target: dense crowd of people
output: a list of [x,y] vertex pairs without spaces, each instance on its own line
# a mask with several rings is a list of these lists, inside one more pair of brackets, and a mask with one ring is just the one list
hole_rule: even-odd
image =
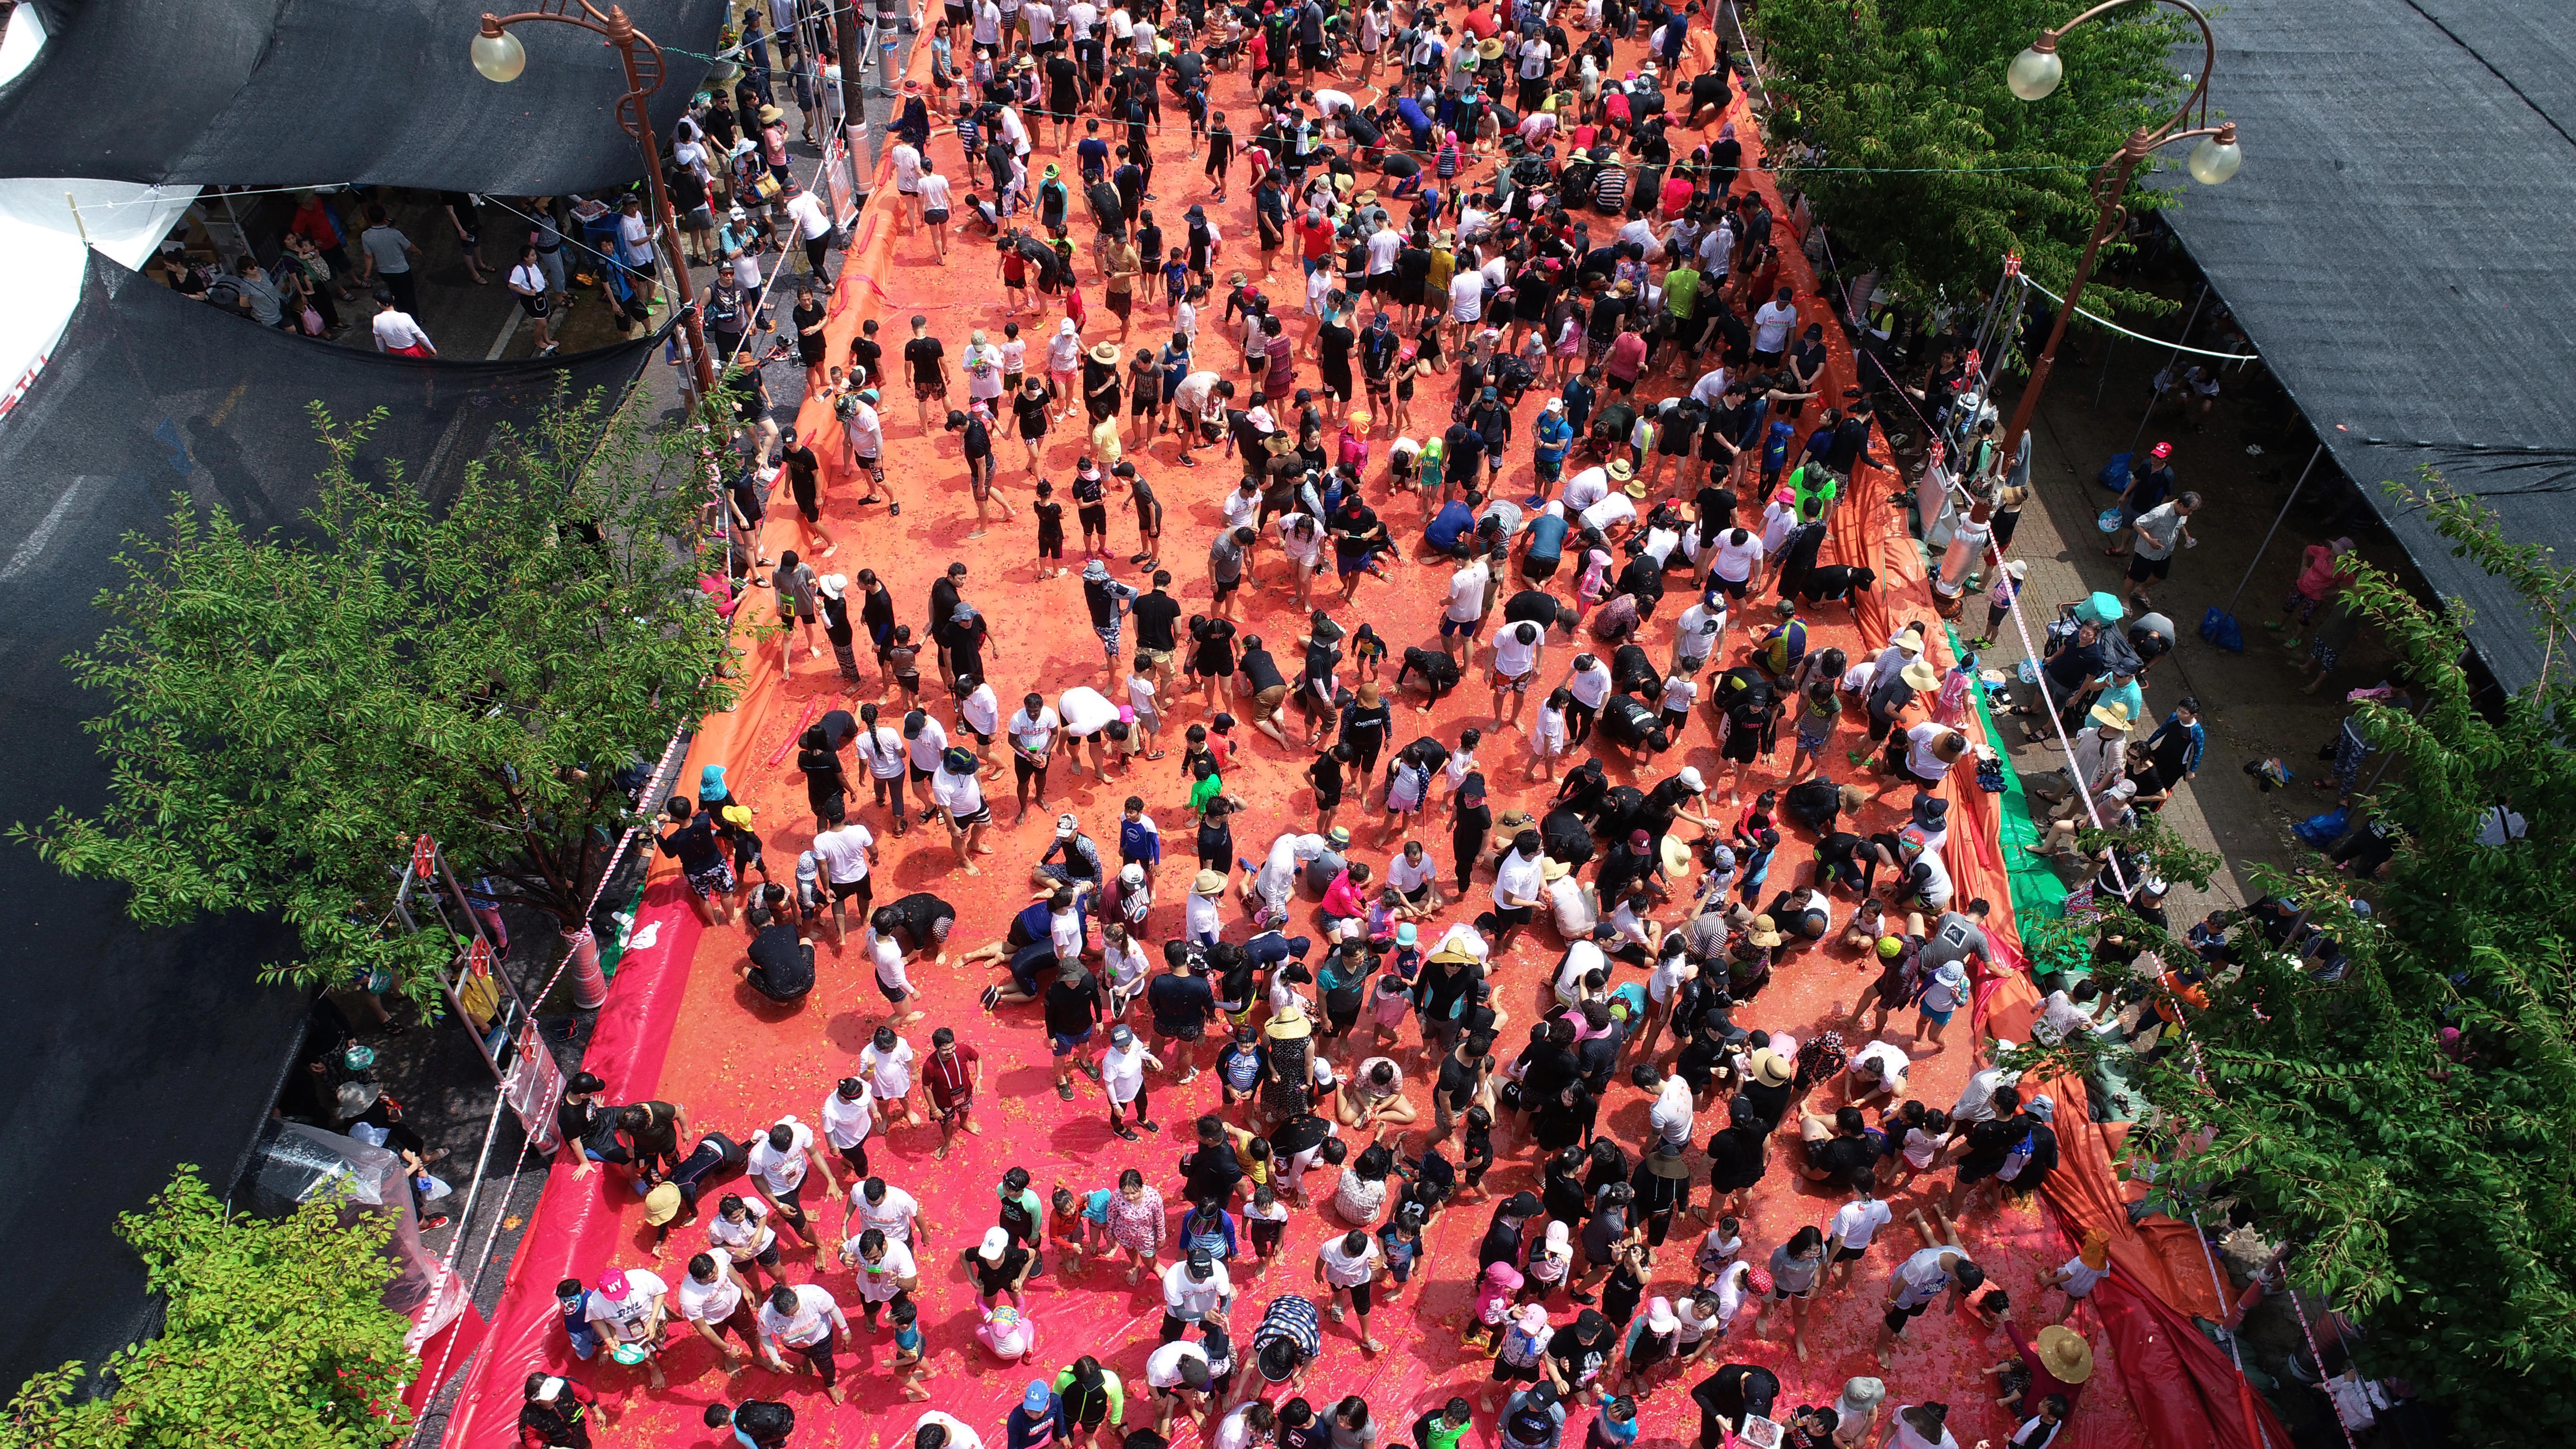
[[[979,538],[1027,527],[1033,563],[951,562],[915,613],[874,566],[834,572],[818,443],[775,428],[743,368],[745,462],[729,499],[749,596],[775,600],[778,668],[832,669],[846,688],[793,742],[812,843],[773,878],[752,813],[717,764],[668,805],[660,839],[704,921],[749,932],[739,974],[757,997],[794,1004],[854,943],[886,1005],[845,1079],[741,1140],[576,1077],[561,1108],[566,1150],[633,1183],[648,1223],[690,1249],[676,1273],[630,1266],[559,1290],[573,1345],[644,1369],[683,1343],[813,1379],[838,1404],[855,1338],[901,1398],[929,1404],[922,1282],[956,1263],[976,1296],[975,1351],[1033,1370],[1003,1442],[1162,1449],[1184,1426],[1220,1449],[1356,1449],[1409,1431],[1419,1449],[1451,1449],[1483,1422],[1511,1449],[1630,1445],[1667,1391],[1702,1444],[1956,1446],[1952,1420],[2018,1449],[2055,1443],[2093,1369],[2081,1305],[2108,1270],[2098,1236],[2048,1276],[2041,1303],[2009,1302],[1956,1225],[2057,1168],[2052,1106],[1967,1022],[1993,904],[1953,890],[1944,783],[1974,784],[1969,667],[1936,665],[1932,609],[1854,651],[1822,639],[1877,583],[1829,547],[1857,472],[1880,466],[1867,399],[1826,393],[1826,314],[1802,311],[1779,250],[1796,244],[1746,170],[1727,69],[1698,59],[1703,7],[1659,4],[1129,6],[972,0],[938,25],[933,96],[909,85],[890,134],[906,260],[953,266],[988,245],[1004,298],[982,325],[942,338],[926,315],[800,356],[831,405],[853,507],[928,492],[885,468],[888,392],[909,393],[919,437],[960,436]],[[979,1135],[987,1028],[1026,1013],[1045,1031],[1055,1093],[1129,1143],[1167,1136],[1179,1155],[1162,1180],[1032,1154],[999,1175],[994,1215],[940,1201],[870,1149],[893,1130]],[[1373,1358],[1431,1277],[1473,1286],[1465,1342],[1491,1369],[1408,1424],[1307,1379],[1330,1334]],[[1782,1337],[1803,1364],[1811,1315],[1841,1296],[1869,1294],[1881,1366],[1930,1313],[2012,1345],[1975,1382],[1848,1381],[1797,1394],[1741,1348]],[[1018,689],[977,594],[1075,575],[1100,672],[1054,694]],[[918,827],[945,837],[956,881],[1028,894],[1000,939],[969,946],[939,891],[878,898],[883,851]],[[1063,1291],[1147,1295],[1163,1310],[1151,1342],[1040,1346],[1041,1272]],[[1205,546],[1206,607],[1175,596],[1203,541],[1166,535],[1152,474],[1213,460],[1237,467]],[[1853,957],[1873,968],[1848,1019],[1790,1027],[1762,1001],[1773,982]],[[1157,221],[1153,150],[1169,102],[1211,195]],[[596,1401],[567,1378],[529,1380],[526,1443],[569,1445]],[[2116,759],[2129,725],[2086,626],[2079,716]],[[757,1448],[790,1442],[793,1407],[755,1397],[708,1408],[707,1424]],[[1823,1222],[1757,1228],[1751,1193],[1784,1176],[1827,1198]],[[1249,763],[1296,760],[1311,817],[1281,818],[1241,784]],[[1428,618],[1392,619],[1376,597],[1394,570],[1445,570]],[[914,1449],[978,1449],[995,1429],[931,1408],[912,1425]],[[1401,732],[1472,680],[1483,711],[1453,738]],[[978,1013],[935,1012],[921,976],[990,973]],[[1920,1062],[1967,1054],[1965,1090],[1934,1107],[1908,1088]],[[1484,1219],[1472,1264],[1435,1254],[1428,1229],[1454,1211]],[[799,548],[760,556],[760,525],[783,485]],[[2096,1024],[2091,992],[2051,997],[2046,1032]],[[1125,798],[1115,818],[1071,807],[1067,774]],[[1248,236],[1210,214],[1238,183],[1251,193]],[[2188,717],[2148,754],[2198,761]],[[1207,1073],[1210,1111],[1156,1110]],[[1727,779],[1662,757],[1708,743]],[[1311,1258],[1284,1245],[1305,1216],[1321,1231]],[[1629,1101],[1648,1106],[1642,1134],[1609,1123]],[[1487,1192],[1498,1166],[1536,1187]],[[1530,941],[1554,964],[1506,965]]]

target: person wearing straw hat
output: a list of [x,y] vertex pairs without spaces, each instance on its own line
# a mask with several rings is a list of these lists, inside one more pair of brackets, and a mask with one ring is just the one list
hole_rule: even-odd
[[2027,1385],[2007,1405],[2030,1413],[2041,1401],[2055,1399],[2062,1405],[2056,1417],[2063,1420],[2094,1372],[2094,1356],[2086,1336],[2064,1325],[2042,1326],[2035,1336],[2026,1335],[2017,1325],[2007,1323],[2006,1332],[2018,1356],[1984,1369],[1990,1376],[2019,1378],[2016,1369],[2026,1371]]
[[1969,742],[1963,734],[1931,720],[1912,725],[1903,735],[1892,737],[1881,763],[1883,772],[1926,790],[1938,788],[1956,763],[1969,754]]
[[2134,724],[2126,704],[2114,701],[2096,705],[2086,713],[2087,727],[2070,740],[2066,764],[2052,774],[2030,782],[2030,792],[2058,806],[2052,813],[2076,814],[2082,810],[2081,795],[2100,795],[2124,777],[2128,739]]

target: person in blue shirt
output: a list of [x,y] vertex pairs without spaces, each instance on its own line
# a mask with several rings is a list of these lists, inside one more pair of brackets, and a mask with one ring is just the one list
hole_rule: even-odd
[[1005,1432],[1008,1449],[1040,1449],[1069,1440],[1071,1427],[1062,1401],[1044,1378],[1029,1381],[1019,1404],[1006,1417]]
[[1106,178],[1111,148],[1099,136],[1099,121],[1095,118],[1086,120],[1086,136],[1076,147],[1080,173],[1086,184],[1096,183]]
[[1763,480],[1766,491],[1776,486],[1779,478],[1785,467],[1789,448],[1794,435],[1794,426],[1785,419],[1775,419],[1768,426],[1764,439],[1762,457]]
[[2205,729],[2197,719],[2197,700],[2186,696],[2145,743],[2158,769],[2161,784],[2168,789],[2195,776],[2205,748]]
[[1521,574],[1530,582],[1539,583],[1551,578],[1561,564],[1564,544],[1570,525],[1561,512],[1541,512],[1533,516],[1522,536]]
[[1462,499],[1451,499],[1444,503],[1426,527],[1425,540],[1436,554],[1447,556],[1457,552],[1460,539],[1474,526],[1474,509],[1481,496],[1476,489],[1469,488]]
[[557,1294],[565,1329],[576,1357],[586,1361],[594,1357],[602,1343],[594,1325],[586,1318],[590,1291],[579,1279],[568,1278],[559,1282]]
[[1552,494],[1561,473],[1564,459],[1574,436],[1574,425],[1568,420],[1565,400],[1560,397],[1548,401],[1532,433],[1535,470],[1538,482],[1537,491],[1526,501],[1532,506],[1542,505]]

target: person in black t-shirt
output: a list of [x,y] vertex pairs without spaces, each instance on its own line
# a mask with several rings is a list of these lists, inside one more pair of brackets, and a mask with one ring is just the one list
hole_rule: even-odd
[[1139,666],[1152,672],[1157,690],[1168,697],[1173,680],[1173,658],[1178,649],[1175,628],[1183,609],[1167,592],[1172,577],[1166,569],[1155,571],[1150,590],[1133,601],[1130,612],[1137,629],[1136,659]]
[[903,357],[910,371],[915,393],[920,426],[925,434],[932,429],[935,402],[944,413],[948,390],[948,380],[942,343],[929,335],[926,316],[911,317],[912,337],[904,344]]
[[662,855],[678,858],[691,894],[692,905],[704,924],[731,924],[730,897],[737,884],[715,830],[714,812],[697,810],[691,799],[675,795],[666,802],[665,815],[677,829],[656,836]]
[[1165,943],[1165,969],[1147,986],[1146,1001],[1156,1035],[1166,1043],[1168,1069],[1175,1073],[1174,1085],[1185,1084],[1196,1075],[1189,1059],[1216,1005],[1213,991],[1191,960],[1186,943],[1178,940]]
[[883,346],[876,340],[879,324],[874,318],[863,323],[863,334],[850,341],[848,381],[853,388],[884,386],[883,361]]
[[747,950],[747,959],[736,966],[736,972],[752,989],[771,1002],[783,1004],[801,1000],[815,985],[815,950],[811,940],[803,935],[798,925],[785,919],[788,896],[786,887],[774,884],[763,887],[763,897],[773,921],[754,938]]
[[1022,441],[1026,452],[1027,470],[1032,477],[1039,475],[1044,442],[1052,416],[1052,400],[1046,390],[1044,377],[1032,374],[1024,379],[1021,391],[1010,400],[1017,435]]
[[1044,1020],[1056,1066],[1056,1090],[1061,1099],[1072,1101],[1071,1069],[1077,1065],[1088,1075],[1098,1076],[1088,1045],[1104,1010],[1099,982],[1078,966],[1068,964],[1046,991],[1041,1002]]

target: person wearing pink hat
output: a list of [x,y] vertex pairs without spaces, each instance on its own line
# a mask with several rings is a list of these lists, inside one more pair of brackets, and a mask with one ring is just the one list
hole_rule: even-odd
[[2171,442],[2159,440],[2149,449],[2144,460],[2132,460],[2127,483],[2115,504],[2120,517],[2120,527],[2104,551],[2107,556],[2118,557],[2128,553],[2136,518],[2161,503],[2175,491],[2176,476],[2170,464],[2173,448]]
[[612,1358],[621,1363],[643,1365],[653,1390],[665,1388],[665,1379],[657,1360],[666,1321],[668,1284],[654,1272],[639,1268],[628,1270],[610,1269],[601,1275],[589,1300],[587,1315],[609,1346]]

